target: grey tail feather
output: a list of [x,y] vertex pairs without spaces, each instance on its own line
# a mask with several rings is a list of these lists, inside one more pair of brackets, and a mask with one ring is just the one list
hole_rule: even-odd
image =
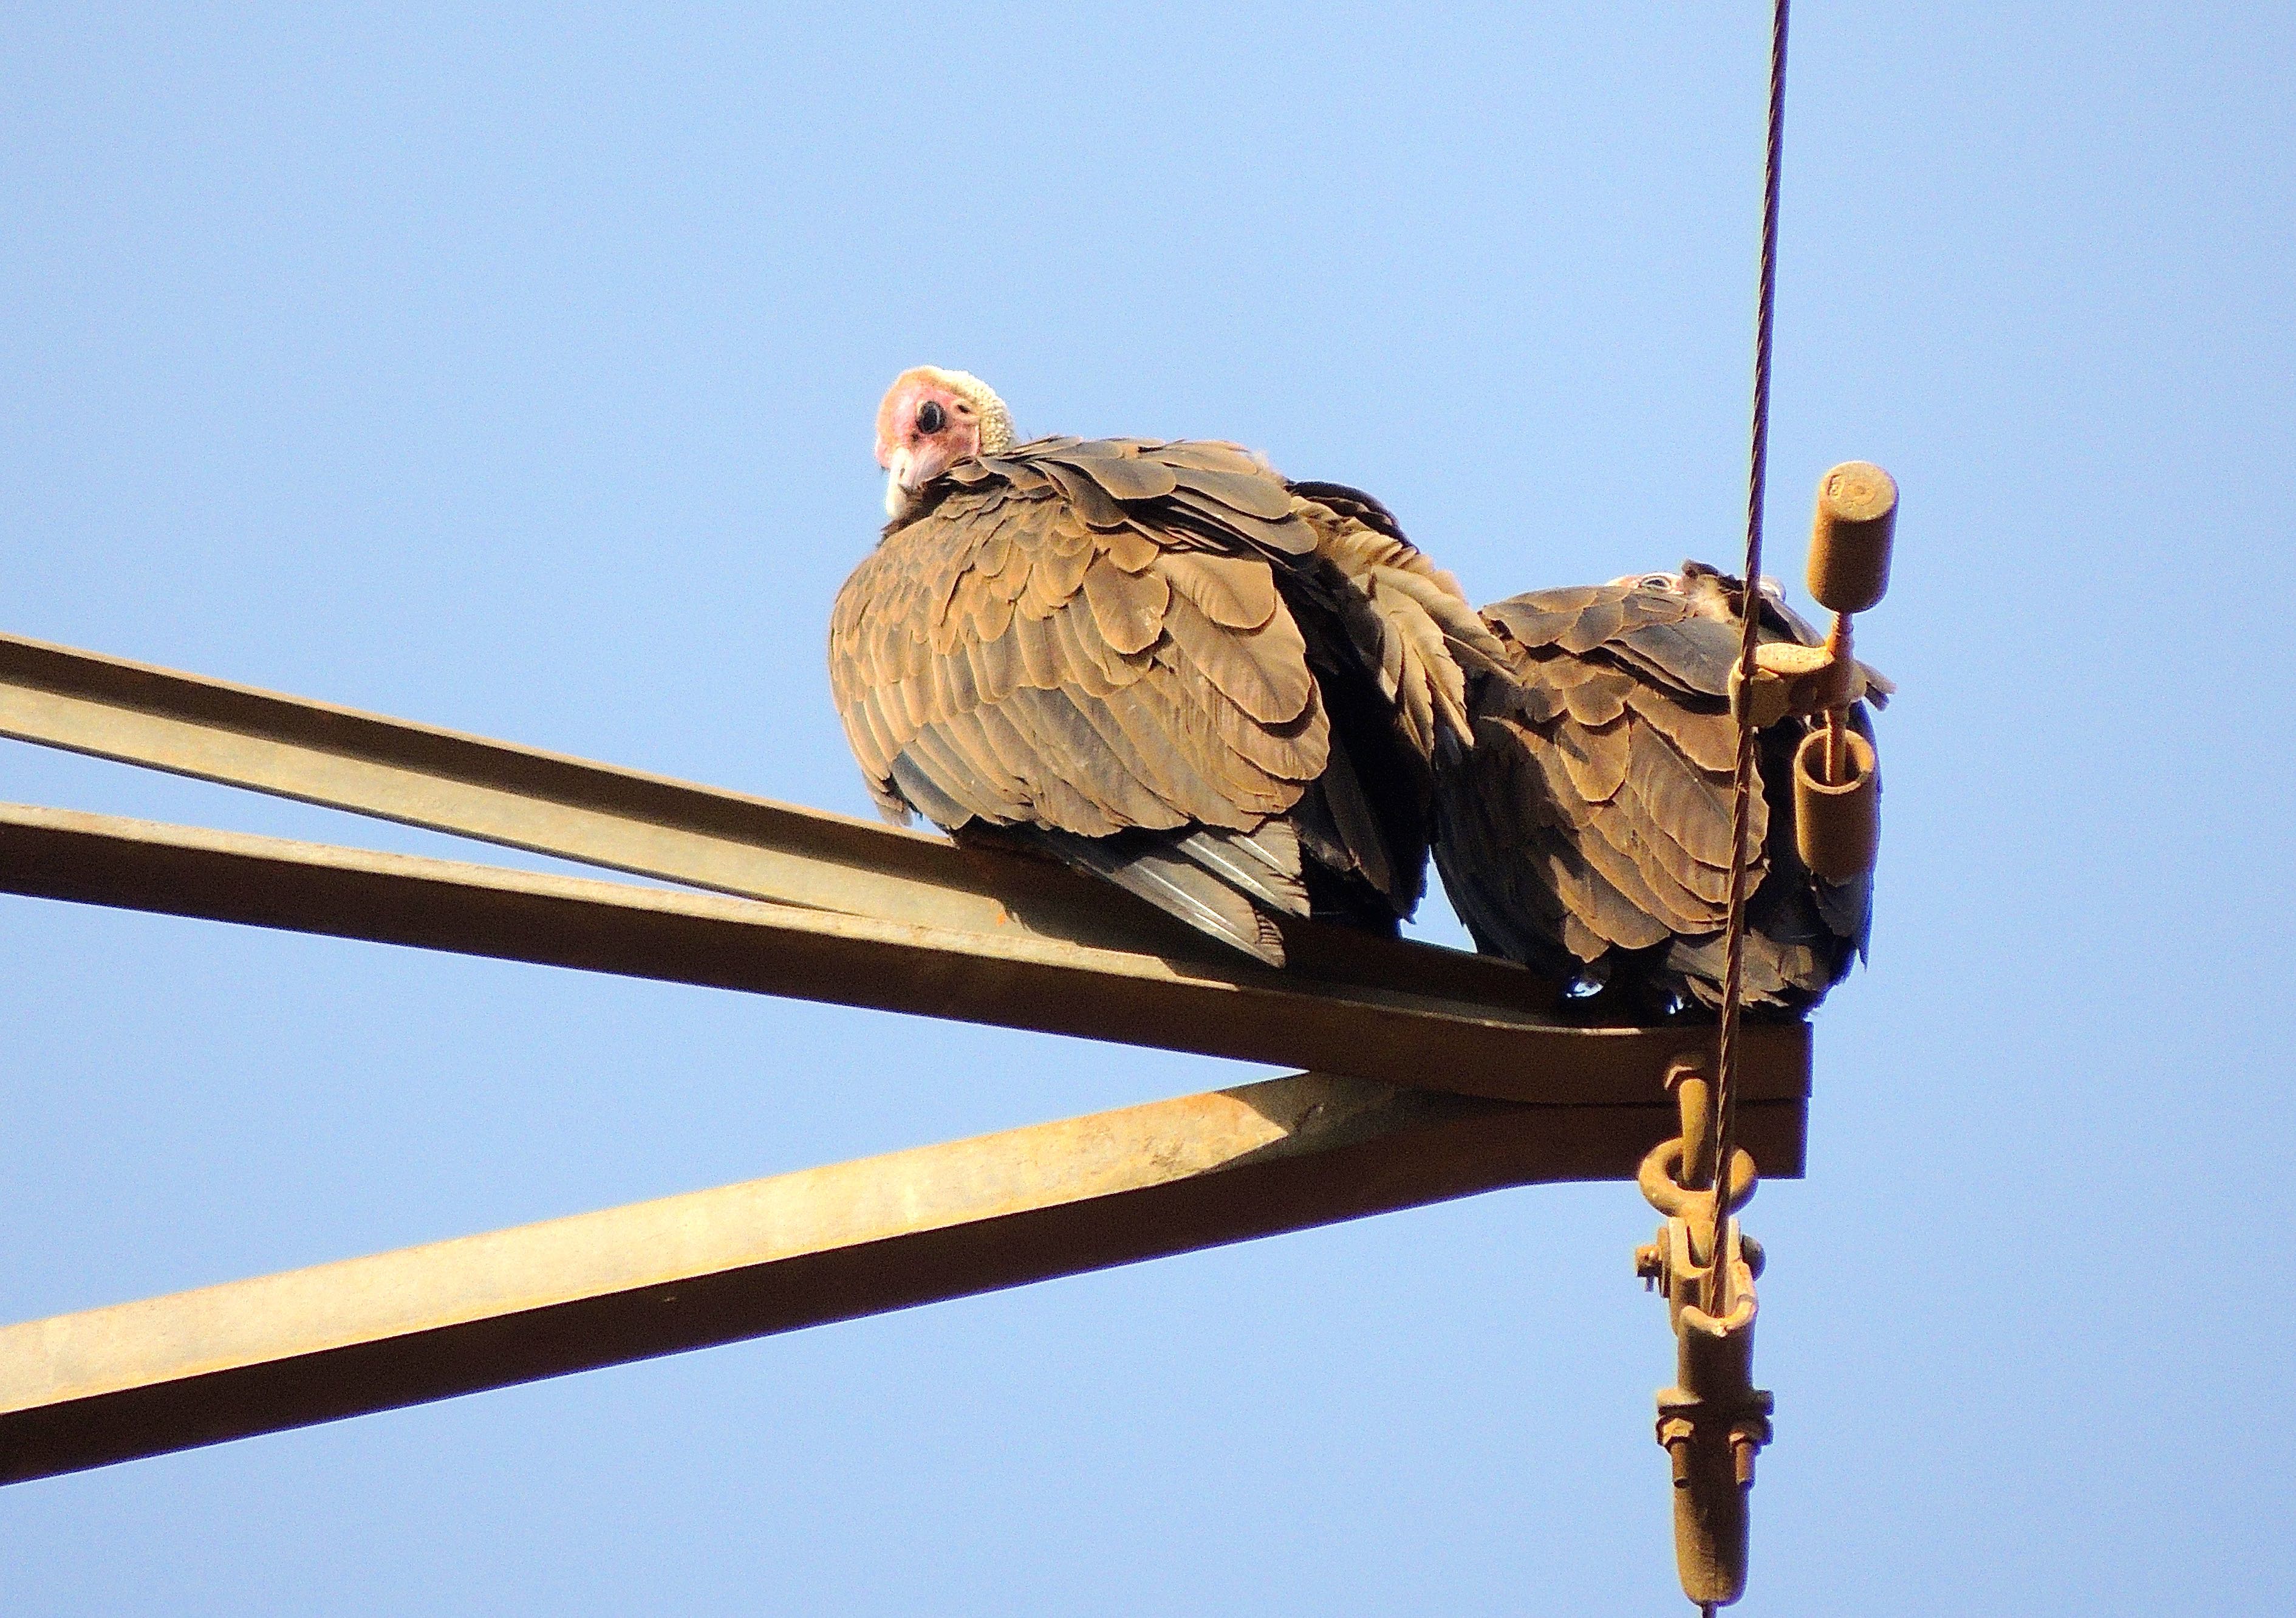
[[1269,908],[1305,918],[1310,914],[1309,894],[1300,874],[1300,850],[1297,831],[1285,820],[1274,820],[1250,834],[1216,828],[1201,828],[1171,845],[1175,851]]
[[[1307,913],[1303,883],[1273,866],[1269,851],[1242,834],[1202,829],[1181,840],[1093,839],[1045,828],[1016,828],[1070,864],[1125,889],[1202,932],[1273,966],[1283,966],[1286,957],[1281,932],[1253,898],[1299,914]],[[1250,857],[1239,854],[1239,845],[1250,846]]]

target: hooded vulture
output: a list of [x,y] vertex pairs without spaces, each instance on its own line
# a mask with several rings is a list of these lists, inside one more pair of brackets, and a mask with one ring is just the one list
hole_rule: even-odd
[[889,472],[883,538],[839,592],[828,639],[831,681],[849,740],[881,809],[899,822],[917,813],[956,835],[1027,844],[1127,889],[1240,950],[1280,965],[1284,947],[1273,916],[1327,916],[1390,933],[1423,893],[1436,753],[1466,743],[1465,669],[1496,670],[1499,647],[1452,579],[1409,544],[1376,499],[1338,485],[1290,482],[1254,455],[1227,442],[1045,438],[1018,443],[1004,404],[970,374],[920,366],[897,378],[877,414],[877,457]]
[[[1484,609],[1513,678],[1473,678],[1469,693],[1476,744],[1447,765],[1439,782],[1435,858],[1450,897],[1480,947],[1555,976],[1594,1015],[1633,1021],[1713,1010],[1722,998],[1736,734],[1727,697],[1741,637],[1742,582],[1701,563],[1686,563],[1681,573],[1641,575],[1603,586],[1529,592]],[[1790,767],[1808,721],[1789,717],[1758,737],[1743,1003],[1750,1012],[1792,1015],[1814,1005],[1865,953],[1869,927],[1871,876],[1836,885],[1813,877],[1796,854]],[[1818,645],[1818,637],[1764,587],[1761,638]],[[1880,706],[1891,687],[1863,669],[1868,698]],[[1851,709],[1852,727],[1871,736],[1862,702]]]

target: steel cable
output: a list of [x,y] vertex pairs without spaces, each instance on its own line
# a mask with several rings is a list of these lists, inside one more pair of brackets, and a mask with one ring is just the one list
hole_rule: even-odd
[[[1756,669],[1767,465],[1786,55],[1790,0],[1775,0],[1770,58],[1763,218],[1757,320],[1738,690],[1751,694]],[[1734,1145],[1736,1069],[1739,1060],[1747,886],[1757,733],[1742,700],[1737,714],[1738,739],[1733,792],[1733,827],[1723,994],[1715,1089],[1714,1255],[1707,1308],[1721,1312],[1731,1155]]]

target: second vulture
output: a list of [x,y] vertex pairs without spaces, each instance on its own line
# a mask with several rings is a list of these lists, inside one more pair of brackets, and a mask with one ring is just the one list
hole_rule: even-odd
[[1503,681],[1500,645],[1450,578],[1412,546],[1378,500],[1339,485],[1288,480],[1233,443],[1054,437],[1017,443],[1008,409],[983,382],[963,373],[920,366],[897,378],[877,413],[877,458],[889,472],[883,538],[841,588],[832,617],[829,669],[847,735],[881,809],[898,820],[916,811],[955,834],[1026,843],[1128,889],[1227,944],[1279,965],[1285,953],[1275,917],[1322,916],[1391,933],[1423,892],[1437,755],[1469,742],[1465,680],[1472,670]]
[[[1439,785],[1435,858],[1455,906],[1480,948],[1548,973],[1601,1021],[1638,1022],[1712,1011],[1722,998],[1737,726],[1727,700],[1741,637],[1743,585],[1710,566],[1688,562],[1680,572],[1636,576],[1603,586],[1529,592],[1484,609],[1484,619],[1503,644],[1509,678],[1473,680],[1470,698],[1477,744],[1446,768]],[[1864,952],[1870,927],[1871,875],[1838,884],[1813,876],[1796,854],[1790,766],[1808,721],[1791,717],[1759,734],[1751,835],[1743,1004],[1757,1014],[1795,1014],[1812,1006]],[[1759,595],[1759,638],[1816,645],[1819,637],[1765,588]],[[1867,700],[1881,706],[1890,686],[1862,665],[1857,677]],[[1851,727],[1871,737],[1862,702],[1851,708]]]

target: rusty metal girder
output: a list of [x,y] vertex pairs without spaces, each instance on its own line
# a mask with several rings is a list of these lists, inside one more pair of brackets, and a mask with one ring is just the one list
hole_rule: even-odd
[[[567,756],[17,637],[0,635],[0,735],[712,891],[884,920],[1219,963],[1228,952],[1147,904],[1052,862]],[[1372,987],[1430,988],[1474,999],[1552,1007],[1554,989],[1516,965],[1470,954],[1287,920],[1283,928],[1293,972]]]
[[1089,913],[1072,913],[1061,895],[1000,893],[1006,862],[972,858],[939,839],[727,792],[21,637],[0,635],[0,735],[719,891],[946,927],[1060,932],[1063,923],[1093,926]]
[[[0,1329],[0,1483],[48,1475],[975,1294],[1525,1184],[1622,1177],[1676,1124],[1672,1105],[1532,1106],[1398,1089],[1359,1080],[1303,1074]],[[1800,1129],[1796,1102],[1751,1104],[1742,1128],[1765,1161],[1791,1156]]]
[[[947,930],[723,897],[45,809],[0,805],[0,891],[319,933],[1336,1072],[1396,1083],[1521,1101],[1663,1104],[1669,1062],[1705,1038],[1704,1030],[1583,1028],[1521,1007],[1316,981],[1241,960],[1179,960],[1029,936]],[[1749,1029],[1745,1097],[1800,1102],[1807,1092],[1808,1027],[1796,1023]]]
[[[0,1329],[0,1482],[40,1476],[1539,1181],[1628,1178],[1677,1123],[1664,1075],[1704,1030],[1584,1028],[1555,1014],[1554,988],[1508,964],[1310,924],[1285,924],[1288,970],[1251,965],[1127,896],[1046,862],[38,643],[0,636],[0,734],[685,884],[668,890],[20,806],[0,806],[0,891],[1314,1068],[1316,1073]],[[1740,1099],[1742,1133],[1774,1178],[1801,1171],[1809,1057],[1807,1026],[1749,1028]]]
[[[20,637],[0,635],[0,735],[715,891],[937,928],[1054,940],[1168,958],[1225,963],[1229,952],[1134,897],[1050,862],[706,786]],[[1547,1008],[1555,1005],[1554,988],[1509,962],[1289,920],[1283,924],[1292,971],[1303,976]]]

